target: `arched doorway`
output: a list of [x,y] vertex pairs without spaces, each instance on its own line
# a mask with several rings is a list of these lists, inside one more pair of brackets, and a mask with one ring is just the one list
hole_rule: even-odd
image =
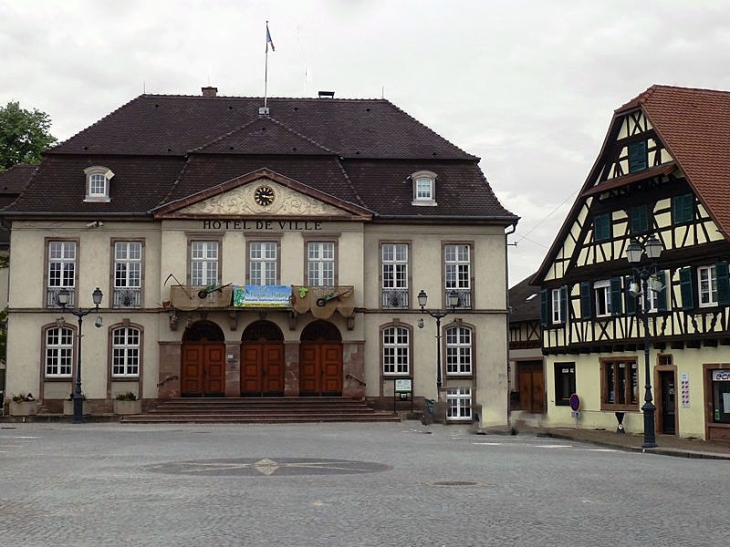
[[225,392],[225,347],[223,331],[215,323],[208,321],[197,321],[186,329],[183,335],[181,373],[181,395],[189,397],[202,396],[223,396]]
[[326,321],[320,320],[311,323],[304,328],[301,336],[299,390],[301,396],[318,396],[331,395],[338,396],[342,395],[343,377],[343,364],[341,334],[334,325]]
[[282,396],[284,392],[284,373],[285,369],[284,346],[284,337],[282,332],[273,322],[260,320],[253,323],[245,329],[242,336],[241,355],[241,396]]

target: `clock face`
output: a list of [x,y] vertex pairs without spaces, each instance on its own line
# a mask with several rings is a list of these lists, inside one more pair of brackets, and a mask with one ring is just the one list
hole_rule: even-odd
[[260,186],[255,190],[254,197],[256,203],[262,206],[267,206],[272,204],[274,200],[275,196],[274,190],[268,186]]

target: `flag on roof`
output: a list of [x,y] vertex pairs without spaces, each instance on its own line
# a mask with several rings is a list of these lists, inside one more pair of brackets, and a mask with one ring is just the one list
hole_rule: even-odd
[[268,26],[268,22],[267,21],[266,28],[266,48],[267,52],[270,43],[272,51],[275,51],[275,49],[270,33]]

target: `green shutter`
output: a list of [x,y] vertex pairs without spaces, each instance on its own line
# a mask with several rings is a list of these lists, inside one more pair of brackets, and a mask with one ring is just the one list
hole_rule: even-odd
[[561,318],[563,323],[567,323],[567,314],[566,316],[567,308],[567,287],[560,287],[560,302]]
[[611,315],[622,315],[623,311],[622,300],[623,300],[622,289],[622,279],[619,277],[615,277],[610,279],[610,285],[611,295],[610,299],[611,303]]
[[672,205],[674,221],[675,224],[687,223],[692,221],[694,217],[694,196],[691,194],[684,194],[686,195],[675,196],[672,200]]
[[695,308],[692,274],[691,268],[684,268],[679,271],[680,277],[680,285],[682,300],[682,310],[691,310]]
[[611,236],[610,214],[603,214],[595,217],[594,220],[594,239],[597,241],[608,240]]
[[629,155],[629,173],[632,173],[643,170],[647,168],[647,160],[646,141],[639,142],[629,145],[628,149]]
[[640,205],[631,208],[630,211],[631,233],[636,234],[645,233],[648,229],[648,224],[647,205]]
[[718,293],[718,301],[719,305],[724,306],[730,305],[730,282],[728,272],[728,262],[720,262],[716,264],[716,277]]
[[581,315],[582,319],[587,319],[592,317],[591,282],[585,281],[580,283],[580,295]]
[[658,293],[657,306],[657,310],[661,312],[667,311],[667,292],[671,291],[671,287],[667,287],[666,276],[664,271],[658,271],[657,274],[657,280],[665,287]]
[[548,322],[549,309],[548,307],[549,303],[548,298],[548,289],[542,289],[540,295],[541,293],[541,324],[543,327],[547,326]]
[[636,303],[637,297],[633,295],[629,292],[630,286],[633,280],[632,276],[626,276],[624,279],[625,292],[626,314],[629,315],[636,315]]

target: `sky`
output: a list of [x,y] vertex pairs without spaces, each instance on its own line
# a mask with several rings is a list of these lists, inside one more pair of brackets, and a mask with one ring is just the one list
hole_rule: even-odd
[[157,0],[0,0],[0,105],[19,100],[22,108],[44,110],[52,120],[51,134],[64,141],[142,93],[198,95],[202,86],[213,85],[225,96],[264,96],[265,24],[269,26],[275,49],[268,57],[268,95],[283,97],[316,97],[319,90],[334,91],[337,98],[386,98],[468,153],[481,157],[480,166],[501,203],[521,219],[508,241],[510,287],[537,271],[599,153],[614,110],[654,84],[730,90],[730,2],[723,0]]

